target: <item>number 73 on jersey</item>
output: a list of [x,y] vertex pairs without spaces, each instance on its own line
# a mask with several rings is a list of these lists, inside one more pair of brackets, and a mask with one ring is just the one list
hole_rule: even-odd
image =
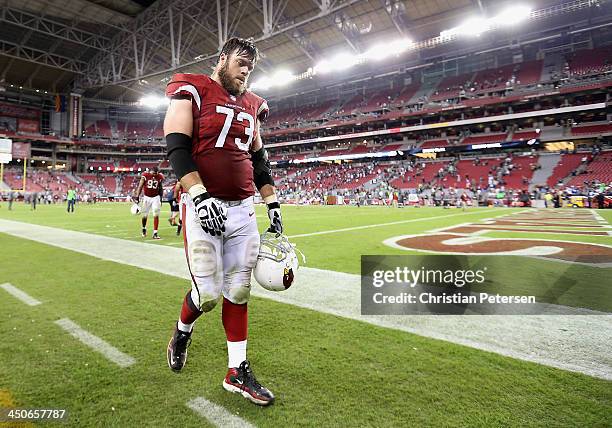
[[[248,151],[252,142],[254,134],[254,128],[255,122],[253,117],[251,114],[244,112],[239,112],[236,118],[237,120],[242,122],[247,121],[248,125],[244,131],[248,139],[246,143],[242,142],[241,138],[235,137],[235,143],[238,148],[244,151]],[[216,105],[216,113],[223,114],[226,116],[222,130],[217,139],[215,147],[223,147],[225,143],[227,135],[230,129],[235,113],[233,109],[223,106]]]

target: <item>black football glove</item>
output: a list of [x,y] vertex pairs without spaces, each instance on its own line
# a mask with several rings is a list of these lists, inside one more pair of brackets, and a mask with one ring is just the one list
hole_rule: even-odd
[[139,196],[132,196],[132,201],[136,204],[140,203],[139,202]]
[[273,202],[268,204],[267,203],[268,211],[268,216],[270,220],[270,226],[268,232],[280,234],[284,233],[283,232],[283,227],[280,206],[279,202]]
[[[200,220],[201,226],[203,230],[213,236],[219,236],[226,230],[224,225],[227,218],[227,209],[218,201],[205,191],[201,192],[197,191],[195,195],[191,195],[194,203],[196,212]],[[190,191],[190,194],[195,193]]]

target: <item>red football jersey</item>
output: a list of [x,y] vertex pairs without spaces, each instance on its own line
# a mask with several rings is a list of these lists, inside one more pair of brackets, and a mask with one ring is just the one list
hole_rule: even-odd
[[166,96],[188,96],[192,98],[193,126],[192,154],[205,187],[213,197],[226,200],[238,200],[254,195],[252,164],[250,160],[250,148],[257,135],[256,124],[258,118],[263,121],[267,117],[268,109],[266,101],[249,90],[239,96],[232,96],[219,84],[206,75],[190,74],[175,74],[166,89]]
[[160,189],[162,185],[164,177],[161,173],[145,172],[141,176],[145,178],[145,180],[143,187],[144,196],[153,197],[160,195]]

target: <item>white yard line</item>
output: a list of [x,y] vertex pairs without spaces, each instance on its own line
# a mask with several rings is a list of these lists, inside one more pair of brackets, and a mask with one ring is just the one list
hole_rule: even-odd
[[8,283],[3,283],[0,287],[19,300],[27,305],[32,306],[40,305],[42,303],[21,290]]
[[[360,275],[303,267],[296,276],[296,283],[288,292],[278,293],[270,292],[254,285],[252,289],[253,295],[321,312],[463,345],[511,357],[612,380],[612,359],[609,345],[612,341],[612,315],[563,315],[437,316],[361,316]],[[190,278],[183,249],[132,241],[4,220],[0,220],[0,232],[108,260],[186,279]]]
[[213,425],[222,428],[254,428],[254,426],[241,418],[231,413],[224,408],[201,397],[197,397],[186,403],[187,406],[198,414],[206,419]]
[[88,332],[69,319],[65,318],[55,321],[56,324],[87,346],[100,353],[110,361],[124,368],[133,365],[136,361],[134,358],[122,352],[104,340]]
[[[427,217],[383,223],[373,224],[339,229],[322,231],[288,236],[289,239],[329,234],[352,231],[393,225],[411,223],[434,220],[445,218],[462,216],[465,215],[471,215],[482,214],[482,212],[475,211],[473,212],[465,212],[440,216],[431,217]],[[504,213],[503,211],[499,213],[500,217]],[[502,210],[509,210],[506,208]]]

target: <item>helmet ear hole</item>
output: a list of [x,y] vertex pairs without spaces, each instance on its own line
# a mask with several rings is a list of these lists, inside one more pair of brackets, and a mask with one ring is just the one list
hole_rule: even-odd
[[256,281],[264,288],[271,291],[284,291],[294,284],[295,274],[299,267],[298,259],[294,247],[284,235],[277,235],[266,232],[261,236],[259,253],[257,259],[257,263],[253,271]]

